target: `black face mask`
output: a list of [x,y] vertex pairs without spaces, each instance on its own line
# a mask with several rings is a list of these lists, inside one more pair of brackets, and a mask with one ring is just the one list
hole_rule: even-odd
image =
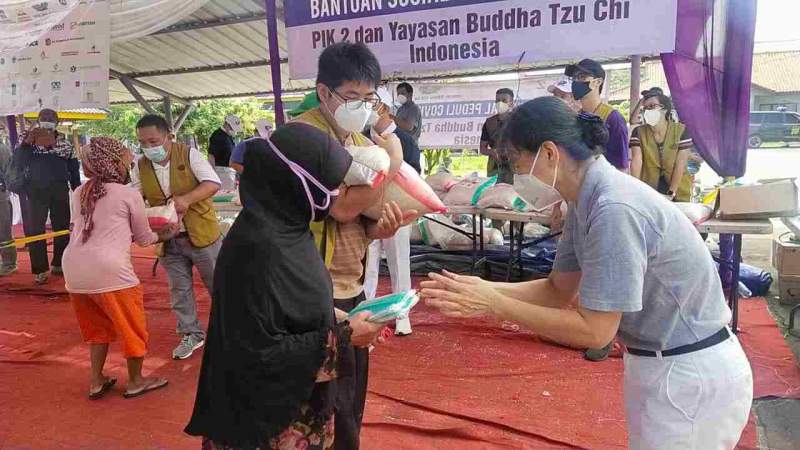
[[572,81],[572,92],[574,99],[578,101],[580,100],[591,92],[590,83],[589,81]]

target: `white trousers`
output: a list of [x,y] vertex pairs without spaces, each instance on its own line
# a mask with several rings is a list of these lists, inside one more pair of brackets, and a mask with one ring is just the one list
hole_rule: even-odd
[[625,353],[624,358],[624,387],[629,449],[700,450],[730,450],[736,446],[747,423],[753,398],[753,380],[750,365],[736,337],[732,337],[720,344],[692,353],[670,357],[642,357]]
[[[375,298],[379,277],[379,272],[381,256],[381,249],[385,250],[386,257],[390,275],[393,293],[406,291],[411,289],[410,265],[410,243],[411,225],[400,228],[392,238],[374,241],[368,248],[364,285],[365,296],[368,300]],[[407,318],[397,321],[398,329],[404,332],[410,332],[410,324]]]

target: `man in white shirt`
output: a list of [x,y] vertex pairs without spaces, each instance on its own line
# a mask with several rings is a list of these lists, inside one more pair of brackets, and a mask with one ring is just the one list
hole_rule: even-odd
[[181,222],[181,233],[158,249],[159,260],[167,272],[171,295],[171,306],[177,318],[177,332],[183,336],[173,353],[173,359],[185,359],[191,356],[193,351],[203,346],[206,332],[197,317],[197,308],[193,288],[193,266],[197,268],[206,287],[211,292],[215,265],[221,242],[221,233],[212,200],[213,195],[220,189],[220,179],[210,164],[197,150],[170,140],[170,127],[163,117],[155,115],[145,115],[137,124],[137,134],[144,156],[138,160],[131,174],[132,186],[139,189],[149,206],[160,206],[173,202]]

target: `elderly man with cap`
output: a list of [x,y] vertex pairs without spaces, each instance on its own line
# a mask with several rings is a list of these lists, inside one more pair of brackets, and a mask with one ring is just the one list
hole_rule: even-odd
[[225,167],[229,166],[229,161],[236,144],[234,136],[242,131],[242,123],[240,118],[235,115],[227,115],[222,126],[214,131],[209,138],[209,159],[214,166],[221,166]]
[[598,62],[590,59],[585,59],[576,64],[568,65],[564,74],[572,80],[571,88],[574,99],[580,102],[581,111],[598,116],[604,121],[609,131],[610,138],[606,147],[605,157],[613,166],[622,171],[628,173],[630,166],[630,151],[628,141],[628,129],[624,118],[621,113],[602,101],[601,96],[606,77],[606,72]]
[[259,119],[255,124],[257,134],[252,138],[237,143],[230,157],[230,167],[234,169],[237,173],[241,174],[244,169],[244,160],[247,147],[249,142],[255,139],[268,139],[272,133],[274,128],[272,122],[266,119]]
[[581,109],[581,104],[574,97],[572,91],[572,81],[567,77],[561,79],[557,82],[549,86],[547,90],[549,93],[565,102],[571,109],[578,113]]

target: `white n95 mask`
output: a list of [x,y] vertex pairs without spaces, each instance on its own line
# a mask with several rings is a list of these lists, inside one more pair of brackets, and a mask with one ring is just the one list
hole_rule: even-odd
[[536,212],[543,212],[557,203],[563,201],[563,198],[555,188],[558,172],[558,155],[557,158],[556,167],[552,185],[547,185],[532,174],[539,156],[543,152],[540,148],[535,158],[529,174],[514,175],[514,188],[519,195],[528,202],[532,210]]

